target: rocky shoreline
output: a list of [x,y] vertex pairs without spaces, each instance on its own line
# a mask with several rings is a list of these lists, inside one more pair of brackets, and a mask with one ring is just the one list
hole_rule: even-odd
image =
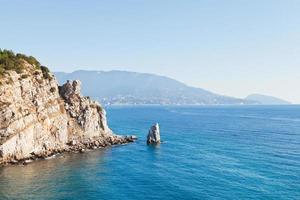
[[116,135],[112,135],[114,136],[104,137],[106,138],[100,137],[92,138],[81,141],[78,141],[74,140],[66,144],[65,148],[47,149],[46,151],[39,153],[32,153],[30,157],[20,159],[16,158],[14,158],[6,162],[0,163],[0,168],[1,166],[14,165],[25,165],[38,160],[44,160],[53,156],[65,153],[83,153],[89,150],[93,150],[105,148],[107,147],[119,145],[126,144],[134,142],[138,138],[135,136],[126,136],[124,137]]
[[13,164],[26,164],[35,160],[44,159],[65,152],[84,152],[88,150],[129,143],[134,141],[137,138],[133,136],[122,137],[115,134],[109,127],[107,122],[105,109],[97,102],[86,96],[82,96],[81,91],[81,82],[78,80],[70,80],[59,86],[55,78],[47,68],[40,65],[38,61],[30,62],[35,58],[23,56],[6,51],[8,55],[8,63],[13,62],[17,65],[15,69],[23,69],[18,71],[10,69],[8,65],[7,68],[0,78],[0,165]]

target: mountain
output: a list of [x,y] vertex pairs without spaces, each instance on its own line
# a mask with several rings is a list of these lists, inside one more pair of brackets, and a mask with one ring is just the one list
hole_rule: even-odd
[[183,83],[167,77],[151,74],[121,71],[87,71],[81,70],[70,73],[56,72],[55,74],[59,82],[62,83],[68,80],[73,80],[77,79],[83,82],[83,86],[82,91],[84,95],[91,96],[106,105],[113,104],[153,104],[176,105],[203,105],[230,104],[249,104],[253,103],[252,101],[219,95],[203,89],[188,86]]
[[285,100],[275,97],[265,95],[257,94],[252,94],[250,95],[245,98],[246,100],[255,101],[259,103],[259,104],[268,105],[282,105],[291,104],[291,103]]

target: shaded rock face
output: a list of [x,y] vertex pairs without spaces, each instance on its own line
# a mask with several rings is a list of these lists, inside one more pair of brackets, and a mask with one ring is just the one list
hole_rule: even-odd
[[147,144],[155,144],[160,143],[160,133],[159,124],[157,123],[151,127],[148,133],[147,138]]
[[108,127],[104,110],[98,103],[80,95],[80,81],[69,81],[59,88],[55,78],[45,79],[41,71],[27,63],[26,70],[27,77],[10,70],[0,81],[0,164],[14,162],[39,155],[47,156],[57,152],[68,151],[74,149],[75,144],[81,145],[97,141],[103,146],[106,144],[114,144],[130,142],[132,139],[125,139],[115,135],[112,132]]

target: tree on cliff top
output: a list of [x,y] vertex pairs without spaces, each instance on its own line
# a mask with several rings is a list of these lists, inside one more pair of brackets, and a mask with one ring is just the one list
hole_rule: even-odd
[[27,56],[23,54],[17,53],[19,54],[15,54],[13,51],[7,50],[1,50],[0,48],[0,76],[3,76],[5,72],[10,70],[15,71],[18,73],[22,73],[24,69],[24,65],[21,61],[25,61],[30,64],[34,66],[37,69],[43,70],[42,71],[45,78],[50,78],[49,71],[50,70],[46,67],[41,65],[37,60],[37,59],[31,56]]

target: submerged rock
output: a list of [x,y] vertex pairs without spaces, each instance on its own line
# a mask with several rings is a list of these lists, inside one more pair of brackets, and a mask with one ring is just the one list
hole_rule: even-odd
[[147,138],[147,144],[155,144],[160,143],[160,133],[159,124],[157,123],[151,127],[148,133]]

